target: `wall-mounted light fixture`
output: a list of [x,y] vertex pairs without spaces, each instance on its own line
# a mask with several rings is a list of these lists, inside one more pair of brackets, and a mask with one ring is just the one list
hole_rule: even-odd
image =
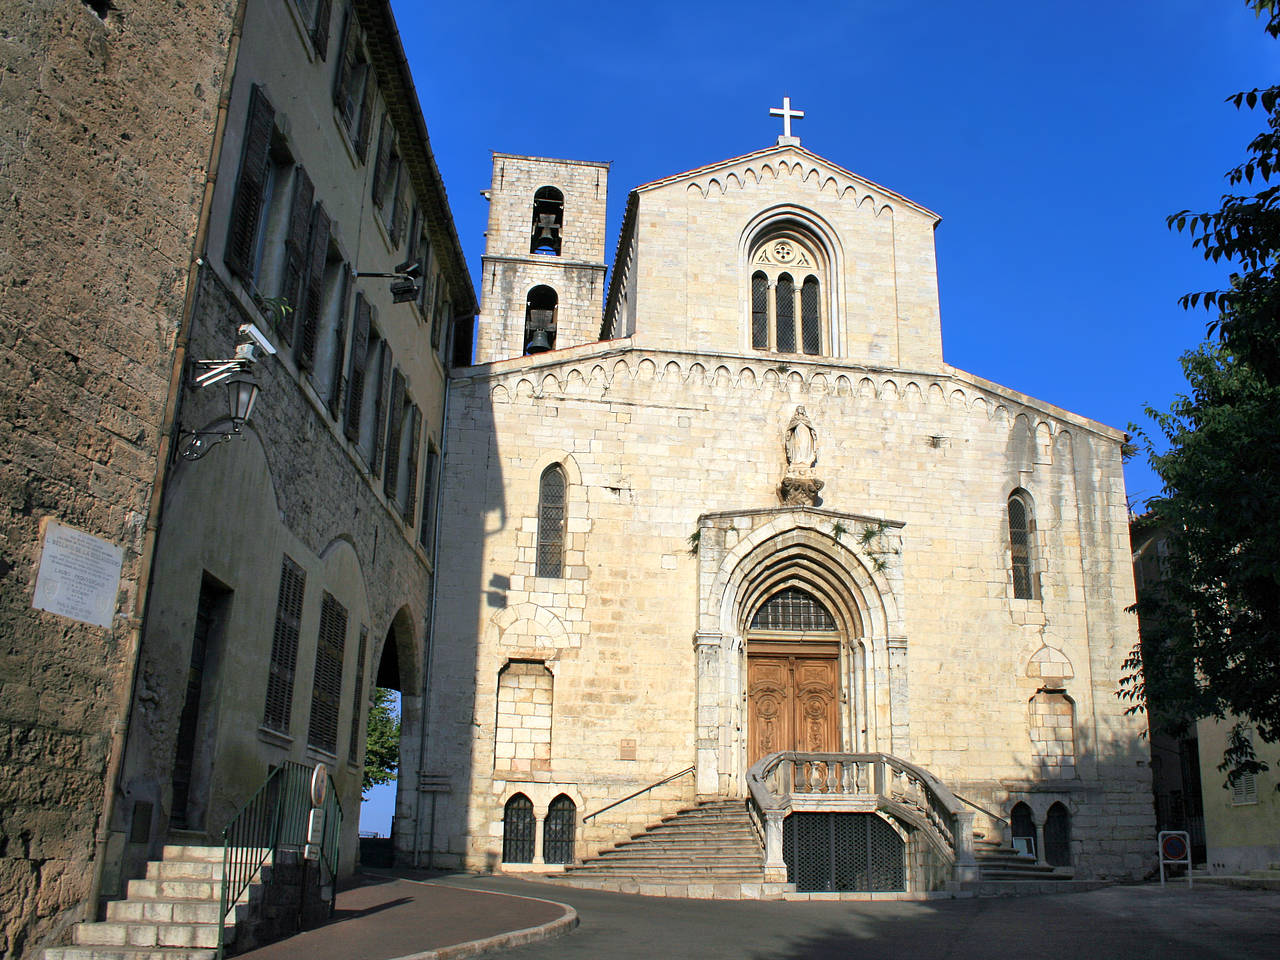
[[393,303],[411,302],[417,299],[420,289],[422,266],[419,261],[409,260],[397,266],[394,272],[357,272],[353,275],[357,278],[384,278],[394,280],[390,285]]
[[202,389],[221,382],[226,384],[230,423],[228,428],[215,430],[183,431],[179,433],[179,455],[186,460],[198,460],[216,445],[240,435],[253,410],[260,388],[248,371],[260,357],[260,353],[274,355],[276,350],[267,337],[251,322],[239,326],[239,335],[235,357],[224,360],[194,360],[191,369],[191,384],[193,389]]

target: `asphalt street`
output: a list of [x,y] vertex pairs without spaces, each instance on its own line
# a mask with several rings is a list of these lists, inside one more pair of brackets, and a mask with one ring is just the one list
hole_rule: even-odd
[[1122,886],[1084,893],[1021,898],[949,900],[918,902],[776,902],[674,900],[597,892],[501,877],[443,877],[438,883],[549,899],[572,905],[580,914],[580,927],[556,939],[501,952],[509,960],[628,960],[802,960],[870,960],[973,960],[1066,957],[1088,960],[1176,960],[1183,958],[1280,958],[1280,892],[1232,890],[1203,885],[1189,891],[1183,886]]

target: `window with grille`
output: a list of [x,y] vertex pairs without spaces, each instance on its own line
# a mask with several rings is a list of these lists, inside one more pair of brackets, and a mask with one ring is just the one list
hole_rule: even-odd
[[565,864],[573,862],[576,821],[576,804],[566,795],[561,794],[551,802],[544,824],[543,859],[546,864]]
[[518,793],[508,800],[504,808],[503,827],[503,863],[530,863],[533,859],[535,839],[535,822],[533,805],[529,798],[522,793]]
[[906,886],[905,856],[906,846],[899,834],[878,815],[867,813],[829,813],[797,812],[789,815],[783,822],[783,859],[787,866],[787,879],[800,892],[873,891],[903,891]]
[[791,631],[836,631],[834,618],[821,602],[810,593],[800,588],[788,587],[769,598],[756,612],[751,622],[752,629]]
[[293,689],[306,577],[301,567],[285,554],[283,559],[278,596],[277,611],[273,635],[263,725],[283,733],[289,733]]
[[798,233],[770,236],[767,240],[757,243],[751,255],[751,345],[753,349],[816,356],[823,355],[826,338],[824,309],[820,276],[824,269],[824,262],[817,252],[817,245],[801,239]]
[[347,610],[326,591],[323,595],[316,658],[316,665],[309,725],[308,744],[331,754],[336,753],[345,639],[348,617]]
[[566,482],[564,471],[559,465],[551,465],[541,475],[539,492],[536,575],[540,577],[558,578],[563,576]]
[[1039,591],[1034,559],[1034,518],[1030,498],[1024,491],[1015,491],[1009,498],[1007,507],[1011,571],[1015,599],[1037,599]]

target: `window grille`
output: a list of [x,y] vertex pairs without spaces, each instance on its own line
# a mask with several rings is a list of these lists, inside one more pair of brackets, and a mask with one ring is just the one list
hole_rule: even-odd
[[795,631],[836,631],[835,619],[816,597],[801,588],[789,587],[773,595],[758,609],[751,622],[752,629]]
[[905,844],[896,831],[878,815],[866,813],[806,813],[790,814],[783,823],[783,859],[787,866],[788,882],[795,884],[798,892],[844,891],[901,891],[905,889]]
[[309,744],[331,754],[336,752],[346,628],[348,617],[347,610],[326,591],[322,601],[308,739]]
[[807,355],[817,355],[821,353],[821,337],[819,284],[816,277],[810,276],[804,280],[801,292],[801,318],[802,352]]
[[796,352],[796,335],[794,309],[794,284],[790,275],[784,273],[778,280],[776,290],[776,348],[778,352],[791,353]]
[[532,801],[523,794],[516,794],[505,804],[503,823],[503,863],[530,863],[533,859],[535,836],[535,821]]
[[566,481],[562,467],[553,464],[544,471],[541,478],[538,513],[537,558],[536,563],[538,577],[563,577],[563,555]]
[[1048,811],[1044,827],[1045,860],[1049,865],[1066,867],[1071,865],[1070,842],[1070,815],[1067,809],[1061,802],[1053,804]]
[[752,348],[761,350],[768,349],[768,281],[764,273],[756,272],[752,277]]
[[1034,527],[1030,508],[1026,499],[1020,493],[1014,493],[1008,500],[1009,541],[1014,594],[1015,599],[1035,599],[1036,588],[1032,559],[1032,536]]
[[576,806],[568,796],[562,794],[554,799],[550,805],[544,824],[544,837],[543,860],[549,864],[573,863],[576,819]]
[[291,718],[291,707],[305,585],[305,571],[286,554],[283,559],[267,686],[263,726],[288,734]]

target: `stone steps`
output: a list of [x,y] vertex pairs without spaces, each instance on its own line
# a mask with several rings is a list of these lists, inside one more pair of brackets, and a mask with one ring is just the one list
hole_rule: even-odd
[[[975,841],[974,850],[980,873],[980,880],[972,882],[977,884],[996,883],[1060,883],[1072,880],[1072,873],[1069,869],[1059,868],[1040,863],[1033,855],[1021,853],[1012,847],[1002,846],[994,841],[979,838]],[[977,895],[1017,895],[1016,893],[994,892]],[[1004,888],[992,888],[998,891]]]
[[[108,903],[105,922],[81,922],[71,929],[72,946],[45,949],[44,960],[213,960],[221,931],[226,945],[236,940],[236,923],[250,920],[262,909],[261,883],[251,883],[240,898],[225,925],[221,913],[223,847],[165,846],[162,860],[148,862],[145,878],[128,881],[125,900]],[[268,880],[272,866],[265,864],[256,880]]]

